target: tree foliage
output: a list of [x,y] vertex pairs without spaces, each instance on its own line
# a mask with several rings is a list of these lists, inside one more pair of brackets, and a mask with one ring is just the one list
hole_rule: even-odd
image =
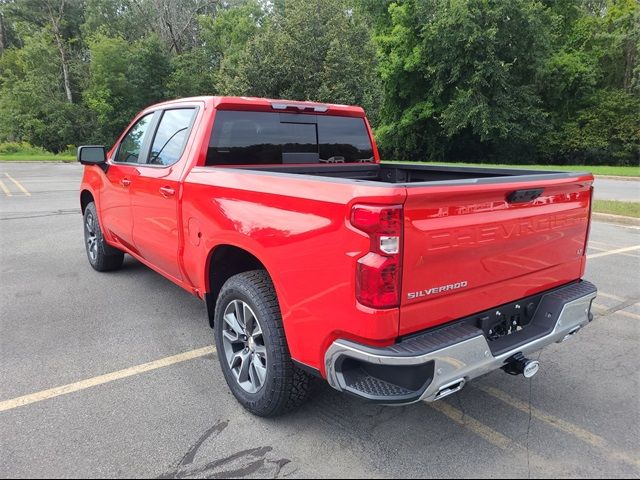
[[289,0],[261,21],[244,48],[240,45],[231,51],[240,51],[240,56],[223,66],[221,73],[221,85],[228,93],[263,96],[274,98],[280,97],[362,105],[375,114],[376,106],[376,96],[379,92],[374,66],[375,52],[366,21],[343,0]]
[[0,59],[0,140],[22,140],[38,146],[43,146],[54,152],[63,151],[67,145],[75,143],[78,136],[86,134],[87,111],[81,105],[67,102],[62,79],[62,71],[55,43],[50,32],[44,29],[22,38],[23,46],[19,49],[11,49],[5,52]]
[[101,33],[92,38],[89,44],[90,59],[89,66],[89,80],[84,95],[85,105],[95,114],[97,121],[99,138],[114,139],[140,109],[165,97],[165,85],[170,73],[170,61],[157,36],[152,35],[130,43],[121,37],[107,37]]
[[90,142],[111,143],[138,110],[149,104],[167,98],[214,94],[230,94],[301,99],[361,105],[368,110],[384,157],[418,160],[445,160],[636,164],[640,162],[640,4],[633,0],[90,0],[0,0],[0,141],[26,141],[53,151],[64,150],[70,144]]
[[638,162],[639,125],[634,75],[637,52],[638,6],[629,1],[607,2],[594,11],[587,2],[563,0],[546,4],[527,0],[409,0],[390,4],[388,20],[378,28],[376,39],[381,55],[380,70],[386,93],[383,120],[379,130],[383,148],[388,155],[409,158],[420,155],[439,160],[447,159],[513,161],[597,161]]

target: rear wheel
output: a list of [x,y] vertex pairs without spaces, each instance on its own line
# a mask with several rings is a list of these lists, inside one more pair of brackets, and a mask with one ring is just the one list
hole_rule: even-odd
[[222,287],[215,309],[215,330],[218,355],[222,370],[229,387],[236,398],[248,411],[259,416],[278,416],[296,407],[307,399],[311,377],[293,364],[287,345],[276,295],[269,275],[263,270],[255,270],[233,276]]
[[84,214],[84,236],[87,255],[90,264],[96,271],[108,271],[120,268],[123,262],[124,257],[124,253],[110,246],[106,243],[101,229],[99,223],[96,211],[95,203],[91,202],[86,206]]

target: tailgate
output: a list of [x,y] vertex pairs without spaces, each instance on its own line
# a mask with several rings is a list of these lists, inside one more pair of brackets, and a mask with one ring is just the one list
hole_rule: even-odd
[[405,223],[400,336],[435,326],[491,308],[564,284],[581,277],[584,266],[585,245],[589,223],[592,176],[587,174],[541,175],[540,180],[529,177],[520,181],[515,177],[470,184],[452,182],[407,187],[407,197],[404,207]]

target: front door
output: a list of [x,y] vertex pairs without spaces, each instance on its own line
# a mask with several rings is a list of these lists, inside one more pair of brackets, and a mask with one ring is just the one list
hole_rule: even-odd
[[120,143],[113,156],[109,161],[104,188],[100,196],[101,227],[110,238],[135,251],[133,244],[133,221],[131,210],[130,190],[134,179],[138,174],[138,163],[145,150],[145,141],[148,141],[148,135],[154,114],[150,113],[139,119],[129,130]]

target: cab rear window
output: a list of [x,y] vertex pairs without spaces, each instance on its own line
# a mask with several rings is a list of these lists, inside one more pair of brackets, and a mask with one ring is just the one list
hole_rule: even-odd
[[360,118],[320,115],[261,112],[227,111],[217,111],[205,165],[299,164],[312,163],[352,163],[373,161],[373,150],[364,119]]

